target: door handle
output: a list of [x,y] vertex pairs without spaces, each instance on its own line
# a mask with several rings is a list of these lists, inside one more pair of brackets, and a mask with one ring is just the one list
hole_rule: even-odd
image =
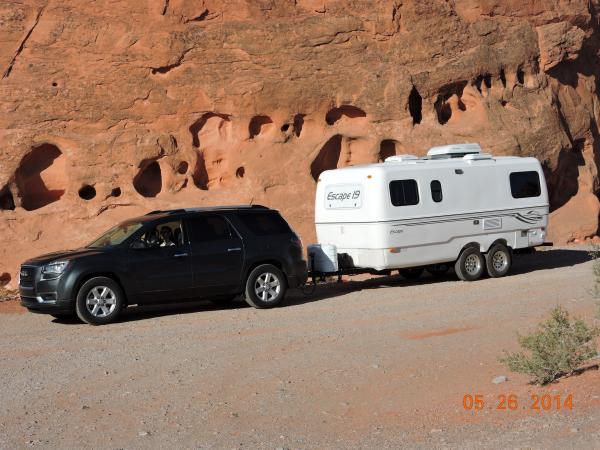
[[237,251],[241,251],[241,248],[239,247],[235,248],[228,248],[228,250],[226,251],[230,252]]
[[187,257],[188,255],[188,253],[177,253],[179,254],[174,254],[173,257],[174,258]]

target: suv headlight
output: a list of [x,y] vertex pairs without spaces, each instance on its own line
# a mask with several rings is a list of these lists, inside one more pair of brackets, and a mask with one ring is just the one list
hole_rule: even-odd
[[55,278],[59,276],[66,270],[69,265],[70,261],[55,261],[45,265],[42,269],[43,278]]

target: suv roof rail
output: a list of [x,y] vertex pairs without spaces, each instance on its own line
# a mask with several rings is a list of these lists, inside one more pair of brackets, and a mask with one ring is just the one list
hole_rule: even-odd
[[150,212],[146,214],[146,216],[160,214],[166,214],[168,215],[189,212],[213,211],[222,210],[249,209],[269,209],[268,207],[261,205],[226,205],[224,206],[198,207],[192,208],[184,208],[169,210],[155,210]]

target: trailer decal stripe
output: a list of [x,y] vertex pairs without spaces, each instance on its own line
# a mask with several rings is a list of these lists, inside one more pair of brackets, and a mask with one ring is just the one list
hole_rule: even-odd
[[[441,216],[433,216],[421,218],[403,219],[397,219],[381,221],[341,222],[315,222],[318,225],[354,224],[391,223],[393,226],[411,226],[442,223],[478,219],[483,219],[507,216],[512,217],[524,223],[531,225],[536,223],[543,219],[544,215],[548,214],[547,210],[542,214],[535,211],[530,207],[524,208],[505,210],[497,210],[491,211],[456,214]],[[548,208],[548,205],[543,205],[535,208]],[[524,213],[520,213],[524,210],[528,210]]]

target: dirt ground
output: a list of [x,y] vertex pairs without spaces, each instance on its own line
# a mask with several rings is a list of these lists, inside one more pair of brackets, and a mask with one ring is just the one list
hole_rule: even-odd
[[[557,303],[592,323],[597,301],[591,296],[592,264],[584,248],[564,248],[516,258],[513,275],[502,279],[484,279],[474,283],[458,282],[452,274],[441,280],[426,278],[419,282],[408,282],[399,277],[383,277],[318,287],[314,295],[306,297],[300,292],[291,293],[283,307],[258,311],[241,303],[225,308],[205,302],[129,309],[120,323],[99,328],[22,312],[13,302],[0,303],[0,448],[141,448],[290,449],[319,448],[600,448],[600,372],[593,360],[589,370],[544,388],[528,385],[526,377],[509,373],[498,361],[504,350],[517,349],[516,333],[531,330]],[[531,410],[533,395],[572,396],[573,408]],[[482,395],[486,405],[481,411],[464,411],[464,395]],[[497,410],[501,394],[515,395],[519,405],[513,410]],[[509,380],[496,386],[491,380],[505,374]]]

